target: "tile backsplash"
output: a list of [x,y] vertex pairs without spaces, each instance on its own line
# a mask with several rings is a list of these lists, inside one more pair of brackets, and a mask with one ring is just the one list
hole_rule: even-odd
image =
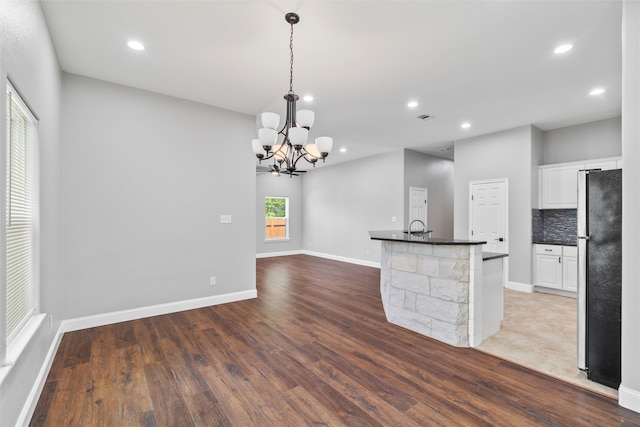
[[546,210],[532,209],[532,242],[550,242],[572,244],[576,244],[577,228],[577,209],[550,209]]

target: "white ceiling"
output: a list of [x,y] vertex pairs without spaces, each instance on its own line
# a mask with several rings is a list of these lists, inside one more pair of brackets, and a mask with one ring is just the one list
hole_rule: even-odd
[[[294,89],[298,95],[312,94],[316,99],[308,105],[301,101],[297,107],[315,110],[317,119],[310,136],[332,135],[336,145],[326,164],[349,160],[405,147],[451,158],[453,141],[528,124],[547,130],[620,115],[621,107],[621,2],[604,0],[438,1],[204,1],[162,0],[156,1],[42,0],[61,66],[65,71],[200,102],[251,115],[270,110],[284,115],[285,102],[282,98],[289,86],[289,26],[283,16],[292,10],[300,15],[300,23],[294,26]],[[554,55],[553,48],[562,43],[573,43],[574,49],[563,55]],[[145,43],[144,52],[131,51],[125,44],[131,38]],[[593,87],[604,87],[607,92],[597,97],[588,95]],[[421,104],[413,110],[405,105],[413,99]],[[433,116],[429,121],[418,120],[421,113]],[[472,128],[459,128],[467,120]],[[346,147],[344,155],[336,149]]]

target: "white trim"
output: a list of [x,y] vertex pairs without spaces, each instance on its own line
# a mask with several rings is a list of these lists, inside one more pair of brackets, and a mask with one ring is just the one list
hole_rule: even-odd
[[37,377],[17,420],[15,426],[28,426],[35,410],[37,403],[46,383],[46,380],[63,336],[63,332],[59,329],[52,342],[46,357],[44,360]]
[[619,400],[618,401],[619,405],[623,407],[631,410],[636,412],[640,412],[640,391],[628,388],[622,385],[618,389]]
[[297,250],[293,251],[288,251],[274,252],[262,253],[256,254],[256,258],[264,258],[275,257],[284,256],[295,255],[299,255],[303,253],[304,252],[300,250]]
[[350,258],[334,255],[316,252],[304,250],[301,252],[306,255],[314,256],[334,260],[354,264],[376,268],[380,268],[380,262],[378,262],[363,260]]
[[534,286],[530,284],[520,283],[511,281],[507,281],[507,283],[505,287],[508,289],[514,290],[522,292],[533,293],[534,289]]
[[149,317],[222,304],[244,300],[248,299],[257,298],[257,289],[201,298],[156,305],[89,316],[65,320],[61,322],[60,329],[62,333],[78,330]]

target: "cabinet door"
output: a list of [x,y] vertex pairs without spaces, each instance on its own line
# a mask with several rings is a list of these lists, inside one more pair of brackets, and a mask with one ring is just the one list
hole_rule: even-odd
[[585,165],[579,164],[572,165],[540,169],[541,181],[541,209],[566,208],[577,208],[577,176],[578,172]]
[[562,260],[563,268],[563,272],[562,289],[575,292],[577,291],[577,284],[578,268],[577,257],[568,257],[564,256]]
[[562,289],[562,257],[557,255],[546,255],[538,254],[536,257],[536,286],[542,286],[551,288]]

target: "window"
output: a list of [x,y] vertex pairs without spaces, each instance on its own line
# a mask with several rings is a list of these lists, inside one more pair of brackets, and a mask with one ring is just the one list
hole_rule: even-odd
[[35,167],[36,149],[36,119],[11,85],[7,83],[7,118],[6,169],[5,184],[6,192],[5,207],[6,211],[5,224],[6,250],[4,286],[6,300],[5,333],[6,345],[10,343],[36,312],[36,306],[34,302],[35,284],[34,264],[36,241],[36,221],[37,215]]
[[285,197],[266,197],[265,202],[266,235],[266,240],[289,239],[289,200]]

